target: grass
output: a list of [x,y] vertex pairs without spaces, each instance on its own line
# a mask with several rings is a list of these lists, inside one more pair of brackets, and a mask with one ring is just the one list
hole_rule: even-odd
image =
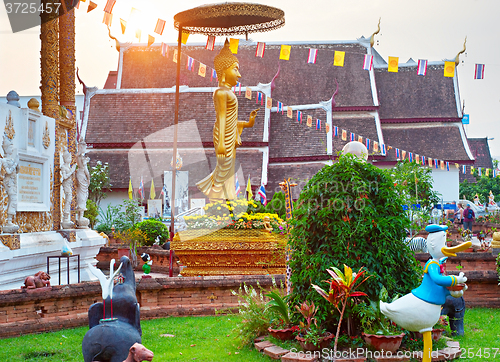
[[[207,362],[230,361],[272,361],[267,357],[263,356],[253,348],[240,348],[232,331],[241,320],[240,316],[229,316],[203,317],[175,317],[145,321],[141,322],[143,333],[143,344],[155,353],[154,362],[172,361],[198,361]],[[24,336],[0,340],[0,361],[63,362],[82,361],[81,342],[88,328],[82,327],[54,332]],[[465,336],[453,338],[459,341],[461,347],[466,354],[463,360],[476,361],[500,360],[500,309],[475,308],[466,310],[465,321]],[[171,334],[176,337],[162,337],[161,334]],[[484,354],[489,351],[489,358]]]

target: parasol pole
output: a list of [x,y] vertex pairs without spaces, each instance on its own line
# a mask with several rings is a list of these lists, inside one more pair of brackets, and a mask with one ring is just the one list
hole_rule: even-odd
[[172,241],[174,234],[175,203],[176,170],[177,141],[177,128],[178,124],[179,104],[179,96],[180,74],[181,45],[182,35],[182,25],[179,24],[178,35],[177,61],[176,82],[175,104],[174,125],[173,153],[172,181],[172,187],[171,210],[171,226],[170,241]]

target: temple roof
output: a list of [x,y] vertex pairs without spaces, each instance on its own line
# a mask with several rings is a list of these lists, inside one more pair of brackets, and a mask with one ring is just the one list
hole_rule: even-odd
[[[493,161],[491,156],[488,142],[486,137],[482,138],[468,138],[467,140],[472,154],[475,159],[473,166],[475,168],[488,168],[493,169]],[[470,182],[476,182],[475,177],[468,172],[467,174],[460,173],[460,182],[466,179]]]

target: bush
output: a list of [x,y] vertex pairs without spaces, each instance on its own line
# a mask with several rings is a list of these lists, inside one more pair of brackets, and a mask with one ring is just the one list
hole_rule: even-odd
[[295,209],[292,221],[292,234],[289,243],[292,249],[290,264],[292,271],[291,279],[293,290],[291,297],[292,304],[299,304],[304,301],[313,301],[319,308],[318,317],[324,318],[330,329],[338,318],[333,312],[331,307],[310,285],[312,284],[328,287],[323,281],[329,276],[324,270],[330,267],[346,264],[355,269],[365,266],[368,274],[373,276],[359,289],[374,299],[380,291],[383,284],[391,295],[406,294],[418,285],[421,268],[411,252],[402,241],[409,222],[403,210],[402,201],[388,173],[358,159],[350,154],[340,157],[334,165],[324,167],[310,180],[302,191]]
[[97,218],[99,214],[98,205],[93,201],[89,199],[87,199],[86,205],[86,209],[87,209],[84,213],[84,217],[88,218],[89,220],[89,226],[92,230],[97,222]]
[[158,236],[161,244],[162,243],[166,242],[169,237],[169,232],[167,226],[160,221],[152,219],[148,219],[141,222],[135,225],[134,229],[142,231],[146,236],[145,246],[152,246],[156,240]]

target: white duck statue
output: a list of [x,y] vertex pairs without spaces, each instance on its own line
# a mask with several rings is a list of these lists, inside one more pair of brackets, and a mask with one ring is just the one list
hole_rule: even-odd
[[99,269],[95,267],[88,261],[88,267],[90,271],[93,275],[97,277],[100,283],[101,287],[103,302],[103,319],[106,319],[105,314],[105,300],[109,297],[110,298],[111,318],[113,318],[113,313],[112,300],[113,296],[114,280],[115,276],[119,273],[121,269],[123,264],[121,263],[117,270],[114,272],[115,259],[111,259],[110,264],[110,273],[108,277]]
[[[386,316],[401,327],[410,331],[417,331],[423,334],[424,348],[422,362],[432,361],[432,328],[439,319],[442,306],[445,302],[447,295],[459,298],[468,287],[464,283],[468,280],[461,271],[458,276],[443,274],[441,267],[449,256],[456,256],[456,252],[463,251],[471,246],[471,242],[467,242],[454,247],[446,247],[446,234],[447,226],[433,224],[427,226],[425,230],[429,232],[427,239],[427,249],[432,258],[425,264],[423,279],[421,285],[408,294],[389,304],[380,301],[380,310]],[[450,290],[446,287],[458,287],[459,290]]]

